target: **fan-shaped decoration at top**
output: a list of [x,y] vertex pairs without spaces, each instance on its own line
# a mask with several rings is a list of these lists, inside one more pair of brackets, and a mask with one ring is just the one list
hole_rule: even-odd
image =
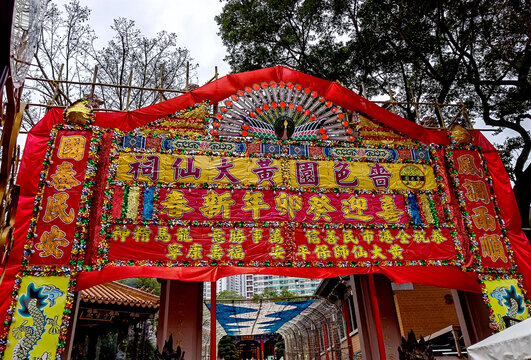
[[357,116],[349,116],[327,99],[311,89],[297,84],[271,81],[253,85],[240,90],[225,100],[212,124],[211,135],[242,137],[250,136],[269,139],[296,140],[305,140],[327,139],[354,141],[355,137],[353,126],[360,121]]

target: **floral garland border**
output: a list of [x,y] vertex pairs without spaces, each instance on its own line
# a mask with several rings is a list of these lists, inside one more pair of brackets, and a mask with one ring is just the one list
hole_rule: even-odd
[[[4,327],[0,339],[0,359],[4,357],[6,348],[8,344],[7,339],[13,319],[14,314],[18,301],[18,293],[24,276],[62,276],[70,278],[63,313],[56,353],[56,359],[61,359],[65,350],[68,331],[70,324],[76,284],[78,273],[84,270],[85,252],[88,235],[87,223],[90,212],[90,205],[96,171],[95,165],[99,156],[99,147],[102,137],[102,133],[98,127],[86,125],[67,125],[59,124],[50,131],[50,137],[39,177],[38,189],[34,201],[33,214],[30,220],[30,224],[19,273],[15,275],[15,280],[10,303],[4,323]],[[89,154],[80,201],[82,205],[79,209],[75,227],[74,240],[72,247],[70,264],[66,266],[52,265],[30,265],[30,259],[34,245],[35,231],[39,214],[42,208],[42,200],[53,149],[57,135],[60,130],[89,131],[93,134],[89,148]]]

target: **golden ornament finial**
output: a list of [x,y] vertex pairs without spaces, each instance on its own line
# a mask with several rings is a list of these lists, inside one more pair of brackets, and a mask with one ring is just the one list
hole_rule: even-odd
[[85,99],[79,99],[70,106],[65,109],[63,113],[63,117],[66,123],[69,124],[81,125],[90,124],[94,121],[95,115],[92,108]]
[[469,131],[461,126],[462,125],[456,124],[451,130],[452,137],[456,142],[457,145],[467,144],[471,142],[472,137]]

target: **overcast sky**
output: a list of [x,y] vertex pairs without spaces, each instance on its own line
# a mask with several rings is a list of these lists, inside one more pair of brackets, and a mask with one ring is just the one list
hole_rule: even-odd
[[[217,66],[220,77],[226,75],[230,70],[228,65],[222,60],[225,56],[225,49],[218,34],[218,27],[214,17],[220,13],[223,5],[219,0],[83,0],[79,3],[92,9],[90,23],[98,37],[97,44],[98,48],[104,45],[112,38],[112,32],[110,28],[115,18],[124,17],[135,21],[137,27],[145,36],[150,37],[163,30],[176,33],[177,37],[177,45],[188,49],[195,63],[199,65],[197,72],[197,78],[191,78],[192,82],[202,85],[213,77],[215,66]],[[53,0],[62,9],[67,0]]]
[[[133,20],[145,36],[152,37],[158,32],[163,30],[176,33],[178,46],[187,48],[190,52],[191,56],[198,65],[197,76],[192,78],[191,82],[203,85],[214,76],[214,68],[218,65],[218,71],[221,77],[227,74],[231,68],[222,60],[226,54],[221,38],[217,35],[219,29],[214,17],[220,13],[224,3],[219,0],[80,0],[81,5],[87,6],[92,10],[90,23],[98,37],[97,43],[98,47],[105,45],[112,37],[111,27],[114,18],[123,17]],[[515,136],[515,132],[506,130],[500,135],[494,137],[492,132],[483,132],[491,141],[501,143],[509,134]],[[61,7],[70,0],[52,0]],[[476,123],[476,128],[486,128],[481,120]]]

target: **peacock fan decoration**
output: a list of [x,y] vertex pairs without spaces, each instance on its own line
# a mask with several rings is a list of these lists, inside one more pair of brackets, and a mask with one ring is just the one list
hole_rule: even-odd
[[344,113],[336,106],[315,91],[297,84],[272,81],[254,85],[238,91],[224,101],[219,112],[211,123],[212,127],[210,134],[214,136],[233,137],[245,137],[250,136],[263,139],[298,140],[310,141],[315,140],[353,141],[357,138],[354,130],[359,122],[359,116]]

